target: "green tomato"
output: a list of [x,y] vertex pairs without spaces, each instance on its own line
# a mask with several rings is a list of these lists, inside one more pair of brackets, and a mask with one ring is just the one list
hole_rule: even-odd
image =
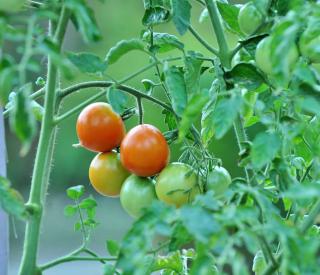
[[207,181],[207,190],[211,190],[214,191],[214,195],[217,196],[221,196],[228,188],[231,183],[231,177],[228,171],[225,168],[217,166],[208,174]]
[[262,14],[252,2],[250,2],[242,6],[242,7],[239,12],[238,19],[239,26],[241,31],[246,34],[249,35],[253,34],[259,27],[264,21],[264,17]]
[[192,201],[196,195],[200,193],[200,189],[198,183],[198,178],[192,167],[186,164],[177,162],[169,164],[166,168],[162,170],[157,179],[155,187],[158,198],[165,203],[179,207],[182,205]]
[[[255,57],[257,66],[264,72],[269,75],[273,75],[274,71],[272,62],[271,49],[272,38],[269,36],[260,41],[256,49]],[[285,58],[288,58],[287,63],[289,65],[289,69],[292,69],[294,65],[297,61],[299,56],[298,48],[294,45],[288,49],[288,53]]]
[[26,0],[0,0],[0,11],[9,12],[17,12],[21,10],[23,6],[26,2]]
[[299,45],[299,47],[303,56],[307,58],[313,63],[320,63],[320,23],[316,24],[316,22],[314,25],[310,25],[303,33],[300,38]]
[[120,201],[122,206],[129,215],[136,218],[140,216],[143,212],[142,210],[149,207],[153,201],[157,200],[154,183],[151,179],[139,177],[135,175],[132,175],[127,178],[123,184],[120,194]]

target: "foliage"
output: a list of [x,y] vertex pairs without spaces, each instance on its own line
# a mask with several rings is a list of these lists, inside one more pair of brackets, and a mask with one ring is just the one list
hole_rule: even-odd
[[[17,60],[8,53],[3,53],[0,65],[0,103],[6,107],[5,115],[9,117],[10,127],[22,143],[21,155],[27,154],[36,135],[36,119],[41,120],[40,136],[28,203],[24,203],[5,177],[0,179],[0,205],[11,214],[26,220],[27,227],[20,275],[29,275],[72,260],[88,260],[78,254],[84,253],[103,264],[105,274],[150,274],[158,270],[165,274],[250,274],[251,270],[256,274],[319,274],[319,224],[320,203],[319,198],[320,152],[319,133],[320,129],[319,110],[320,75],[313,63],[319,60],[319,35],[320,1],[297,0],[293,1],[276,0],[250,1],[254,11],[251,16],[257,15],[247,35],[243,30],[244,18],[239,22],[240,7],[227,1],[145,0],[141,36],[122,40],[108,50],[104,59],[91,53],[66,52],[62,45],[69,19],[87,43],[93,43],[102,38],[89,1],[67,0],[62,1],[28,1],[24,10],[3,10],[0,14],[0,44],[17,43]],[[176,209],[157,200],[136,220],[121,242],[106,240],[106,252],[113,257],[101,257],[88,248],[92,231],[99,223],[95,216],[97,204],[93,197],[84,198],[84,186],[77,186],[67,189],[67,196],[75,202],[65,207],[65,215],[71,217],[78,215],[74,228],[82,232],[83,240],[81,247],[68,255],[40,266],[34,260],[37,254],[38,238],[52,159],[57,124],[103,96],[119,114],[135,114],[129,106],[136,99],[140,124],[144,117],[143,101],[149,101],[161,107],[168,130],[164,135],[169,142],[182,146],[179,161],[191,165],[197,177],[202,193],[193,201]],[[218,198],[207,188],[208,176],[223,160],[217,159],[209,149],[209,144],[224,137],[233,128],[239,151],[238,165],[243,169],[243,174],[233,175],[232,182]],[[111,67],[135,49],[148,57],[149,64],[121,80],[110,78]],[[211,45],[192,27],[191,18],[197,4],[203,8],[199,21],[210,20],[218,43],[218,50]],[[92,97],[62,114],[59,107],[64,98],[77,91],[92,87],[101,89]],[[201,53],[186,49],[179,37],[189,31],[208,50]],[[60,84],[60,75],[72,80],[75,67],[91,81],[64,88]],[[28,79],[30,73],[39,74],[41,68],[35,57],[39,55],[48,58],[47,78],[34,80],[35,86]],[[179,35],[153,31],[169,22],[173,23]],[[133,77],[140,77],[145,91],[126,85]],[[232,49],[225,36],[231,33],[238,37],[238,44]],[[142,73],[153,69],[158,80],[143,78]],[[43,30],[44,22],[50,20],[50,32]],[[211,81],[209,85],[202,83],[203,74]],[[155,88],[164,94],[160,96],[154,92]],[[44,96],[44,106],[38,100]]]

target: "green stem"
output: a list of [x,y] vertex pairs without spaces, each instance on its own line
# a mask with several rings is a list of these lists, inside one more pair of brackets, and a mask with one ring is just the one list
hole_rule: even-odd
[[225,67],[229,68],[231,65],[231,61],[228,43],[227,42],[223,28],[222,23],[220,19],[220,15],[216,4],[216,1],[212,0],[205,0],[205,1],[211,21],[217,40],[219,47],[219,55],[221,62]]
[[195,29],[190,25],[188,29],[189,29],[189,30],[198,41],[207,49],[215,55],[218,56],[219,54],[219,53],[215,48],[211,47],[209,43],[205,41]]
[[110,261],[115,261],[118,259],[116,258],[105,258],[87,257],[81,257],[73,256],[69,256],[67,257],[62,257],[55,260],[46,264],[42,265],[40,268],[40,270],[44,271],[45,270],[53,267],[60,264],[68,262],[79,261],[100,261],[98,262],[105,261],[103,262]]
[[[44,104],[45,110],[42,122],[39,141],[32,178],[30,194],[28,204],[33,206],[37,210],[27,221],[22,259],[19,274],[22,275],[27,275],[36,274],[37,270],[37,256],[41,222],[44,202],[45,199],[42,195],[47,183],[45,180],[48,175],[51,164],[50,154],[49,149],[53,141],[55,127],[53,123],[53,118],[55,109],[56,95],[55,91],[56,87],[57,69],[53,63],[52,59],[49,56],[48,63],[48,71]],[[57,43],[61,48],[62,41],[66,28],[69,16],[69,12],[63,7],[55,37]]]
[[140,97],[135,98],[137,99],[137,102],[139,114],[139,124],[143,124],[143,108],[142,101]]

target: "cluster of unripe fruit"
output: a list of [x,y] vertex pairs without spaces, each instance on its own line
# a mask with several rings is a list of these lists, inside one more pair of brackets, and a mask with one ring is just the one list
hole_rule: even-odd
[[198,182],[198,178],[196,174],[189,165],[182,163],[173,163],[169,164],[170,150],[165,138],[157,128],[148,124],[142,124],[132,128],[127,134],[121,116],[114,112],[109,104],[100,102],[89,105],[83,109],[78,118],[77,123],[77,132],[80,144],[85,148],[91,151],[98,152],[92,161],[89,168],[89,178],[92,185],[96,191],[105,196],[114,197],[120,196],[121,205],[131,216],[136,217],[140,216],[143,208],[150,206],[153,201],[158,199],[168,204],[174,205],[178,207],[193,200],[196,195],[201,192]]

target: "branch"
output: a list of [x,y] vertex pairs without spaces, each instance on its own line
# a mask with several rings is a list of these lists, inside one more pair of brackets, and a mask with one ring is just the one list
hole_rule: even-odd
[[189,29],[189,30],[198,41],[207,49],[215,55],[218,56],[219,54],[218,50],[210,46],[210,44],[204,40],[196,30],[190,25],[188,29]]

